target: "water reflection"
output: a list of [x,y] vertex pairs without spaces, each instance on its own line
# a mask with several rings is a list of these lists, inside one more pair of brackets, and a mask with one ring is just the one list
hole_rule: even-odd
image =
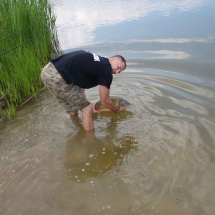
[[[71,210],[75,214],[125,214],[129,213],[134,214],[150,214],[154,211],[158,211],[158,213],[172,215],[172,209],[176,215],[182,214],[197,215],[214,214],[214,190],[215,164],[214,105],[209,109],[203,101],[207,98],[207,93],[196,95],[195,91],[203,91],[203,88],[195,84],[183,90],[197,89],[187,92],[200,100],[201,105],[178,94],[179,84],[172,74],[160,73],[165,79],[160,78],[158,71],[151,71],[155,76],[142,73],[123,73],[114,78],[112,89],[115,95],[120,95],[132,104],[128,110],[118,114],[110,113],[94,114],[95,133],[85,133],[78,118],[74,118],[73,124],[67,115],[48,92],[42,91],[38,99],[31,102],[19,110],[14,120],[8,121],[1,129],[1,134],[5,137],[1,140],[0,151],[0,192],[3,198],[0,198],[3,214],[32,214],[32,210],[39,214],[64,214],[70,214]],[[97,90],[87,91],[87,96],[90,101],[97,101],[98,97]],[[171,85],[171,90],[165,86]]]
[[65,161],[65,165],[68,171],[67,172],[68,178],[78,182],[82,182],[94,177],[100,176],[107,171],[119,165],[122,161],[124,155],[135,150],[137,147],[137,142],[132,135],[120,135],[117,128],[119,124],[123,123],[124,120],[132,116],[131,112],[126,111],[117,115],[113,113],[106,114],[104,113],[94,117],[98,122],[98,120],[104,123],[106,122],[106,125],[104,125],[104,131],[100,130],[97,135],[95,132],[84,132],[77,117],[73,117],[73,121],[80,130],[75,134],[71,134],[66,138],[68,138],[66,150]]
[[187,100],[180,100],[175,98],[169,97],[172,101],[174,103],[178,105],[187,109],[191,109],[194,113],[196,112],[200,114],[207,115],[208,115],[208,111],[207,108],[206,108],[203,106],[197,104],[191,101]]
[[185,59],[190,57],[191,56],[187,53],[178,51],[162,50],[157,50],[159,51],[145,51],[145,53],[153,54],[152,58],[163,59]]
[[160,83],[162,83],[168,86],[173,86],[174,88],[178,88],[184,91],[191,93],[195,95],[201,96],[215,100],[215,95],[214,91],[207,89],[199,87],[196,87],[195,85],[187,83],[187,82],[180,81],[176,79],[171,79],[167,77],[155,76],[147,75],[146,79],[157,81]]
[[[108,0],[97,1],[97,0],[90,1],[86,1],[74,0],[73,1],[63,0],[60,1],[52,0],[57,16],[57,21],[58,25],[65,24],[58,30],[61,45],[63,49],[89,44],[96,38],[94,31],[102,26],[112,26],[128,21],[136,21],[141,18],[153,13],[162,13],[164,17],[172,15],[173,12],[184,11],[190,11],[195,10],[207,3],[207,0],[201,0],[197,1],[193,0],[189,1],[182,0],[172,1],[167,0],[163,1],[159,0],[152,2],[148,0],[144,0],[124,1],[117,0],[113,2]],[[118,34],[116,29],[110,34]],[[98,40],[93,42],[95,43],[99,41]],[[130,30],[129,34],[132,34]]]

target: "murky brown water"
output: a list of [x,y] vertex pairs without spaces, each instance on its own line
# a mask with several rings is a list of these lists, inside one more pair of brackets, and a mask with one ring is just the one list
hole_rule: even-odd
[[[162,37],[162,32],[155,38],[149,39],[143,37],[140,41],[138,31],[135,36],[131,35],[128,41],[117,41],[118,32],[115,36],[115,41],[104,42],[91,39],[87,43],[87,49],[96,53],[108,56],[119,50],[120,54],[124,54],[128,62],[128,68],[121,75],[115,75],[110,94],[120,96],[132,103],[131,107],[124,112],[118,114],[110,113],[94,114],[95,132],[84,132],[78,119],[72,122],[68,116],[46,90],[40,92],[37,99],[31,101],[18,111],[15,118],[0,125],[0,213],[5,215],[22,214],[91,215],[110,214],[117,215],[121,214],[144,215],[154,214],[171,215],[213,215],[215,211],[215,187],[214,183],[215,173],[215,96],[214,61],[214,38],[210,37],[210,28],[207,35],[199,35],[195,38],[186,33],[186,38],[176,38],[170,33],[171,38]],[[193,0],[189,2],[189,7],[185,7],[188,3],[180,1],[182,9],[186,15],[197,11],[206,12],[207,1],[199,1],[196,8]],[[97,88],[86,91],[89,101],[96,102],[99,98]],[[77,13],[75,17],[80,19],[84,17],[84,10],[89,11],[93,8],[82,7],[78,10],[78,3],[75,10],[83,13]],[[105,28],[109,33],[113,24],[110,19],[100,21],[106,25],[102,31],[104,36]],[[58,10],[64,10],[66,15],[66,6],[72,10],[71,3],[60,1],[63,6],[59,6]],[[164,28],[166,19],[174,23],[178,19],[170,15],[163,18]],[[151,2],[144,1],[149,9],[149,14],[156,9]],[[171,6],[169,1],[164,1],[161,12],[169,2],[166,12],[171,13]],[[105,13],[109,1],[104,1],[105,7],[99,5],[101,12]],[[134,15],[130,19],[130,27],[138,24]],[[146,12],[141,11],[140,6],[139,19],[144,15],[147,20]],[[99,38],[100,33],[94,27],[92,31]],[[68,49],[81,46],[78,41],[73,47],[68,45]],[[140,1],[134,2],[132,6],[141,5]],[[118,21],[123,22],[123,16],[119,15]],[[78,22],[77,28],[86,26]],[[159,13],[155,18],[163,17]],[[99,2],[93,1],[95,6]],[[117,1],[118,6],[122,1]],[[84,2],[80,1],[83,7]]]

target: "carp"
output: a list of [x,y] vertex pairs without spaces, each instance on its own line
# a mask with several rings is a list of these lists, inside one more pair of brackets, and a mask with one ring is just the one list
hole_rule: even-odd
[[[120,97],[112,96],[110,96],[110,100],[112,101],[114,105],[118,107],[122,107],[126,108],[130,106],[130,103],[124,99]],[[112,111],[102,105],[100,101],[100,99],[97,103],[96,101],[95,108],[95,109],[99,111],[99,112]]]

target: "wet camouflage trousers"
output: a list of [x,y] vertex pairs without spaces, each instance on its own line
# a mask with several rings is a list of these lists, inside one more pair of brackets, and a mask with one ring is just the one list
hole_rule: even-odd
[[42,69],[41,74],[41,79],[44,84],[45,84],[47,88],[54,96],[65,109],[67,113],[70,113],[79,110],[81,110],[90,104],[90,102],[86,99],[85,95],[82,94],[76,85],[72,84],[67,84],[51,62],[50,62]]

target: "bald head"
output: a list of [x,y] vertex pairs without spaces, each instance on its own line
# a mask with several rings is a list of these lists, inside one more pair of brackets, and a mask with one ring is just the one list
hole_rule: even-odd
[[120,55],[113,55],[115,56],[111,56],[117,58],[122,62],[123,62],[125,66],[124,70],[126,67],[126,61],[124,57]]
[[113,74],[117,74],[123,71],[124,69],[125,71],[126,66],[126,62],[124,58],[120,55],[116,55],[114,56],[113,56],[109,58],[108,57],[109,61],[110,65],[111,63],[112,73]]

